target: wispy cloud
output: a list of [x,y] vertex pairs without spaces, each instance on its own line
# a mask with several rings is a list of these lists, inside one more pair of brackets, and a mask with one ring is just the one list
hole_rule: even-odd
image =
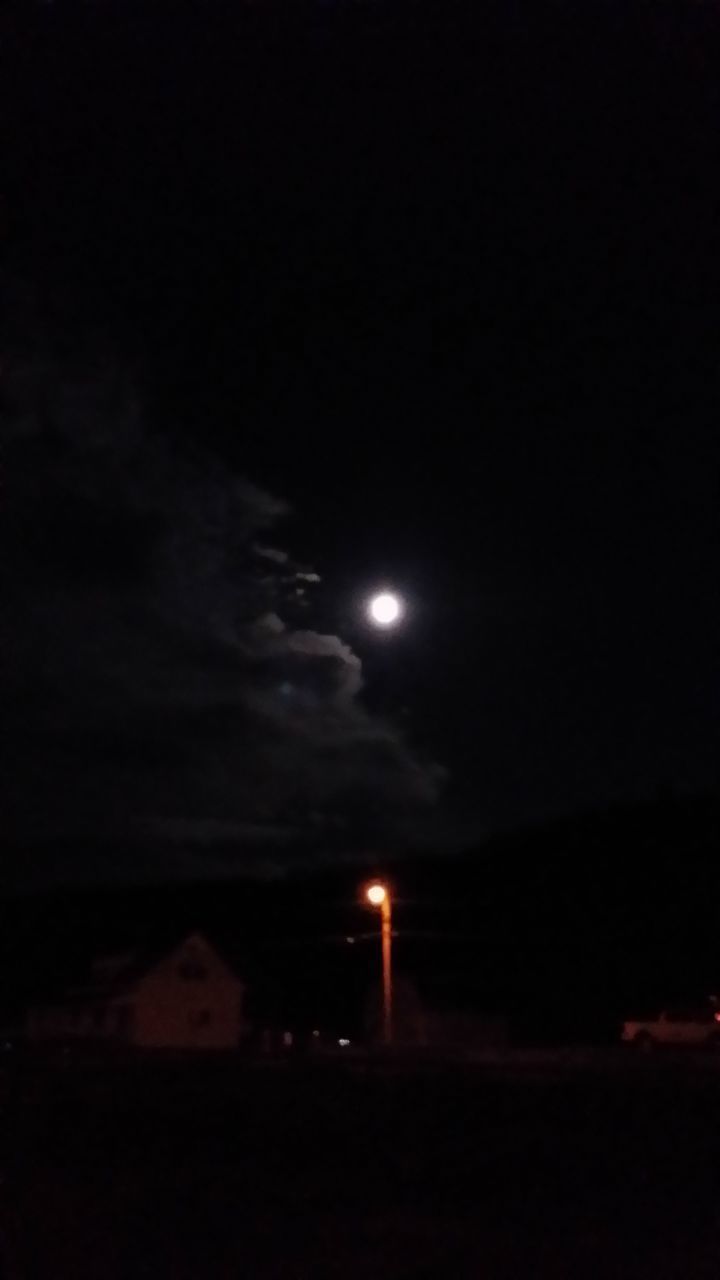
[[275,528],[287,505],[209,456],[184,450],[146,429],[136,401],[120,379],[100,368],[75,371],[46,360],[8,380],[13,410],[4,421],[4,545],[13,548],[2,569],[7,618],[2,709],[4,738],[12,744],[12,760],[1,781],[5,821],[17,838],[80,833],[101,838],[155,831],[159,839],[184,833],[188,841],[233,838],[239,849],[262,840],[287,845],[287,836],[331,831],[350,844],[396,824],[435,796],[440,774],[417,760],[395,727],[369,714],[360,701],[361,661],[339,637],[296,626],[297,591],[320,580],[312,568],[293,566],[290,554],[256,539]]

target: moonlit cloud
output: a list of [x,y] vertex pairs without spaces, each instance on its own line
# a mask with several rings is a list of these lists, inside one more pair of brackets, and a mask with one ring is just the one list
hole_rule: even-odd
[[50,361],[26,366],[6,383],[12,410],[3,424],[3,540],[14,551],[1,567],[8,622],[4,639],[7,662],[0,709],[13,758],[0,783],[6,831],[19,841],[47,838],[164,838],[212,841],[212,832],[234,833],[239,852],[264,843],[327,839],[345,847],[398,827],[437,794],[439,772],[417,761],[397,730],[363,708],[361,661],[339,637],[297,626],[298,582],[305,591],[320,580],[313,568],[294,566],[290,554],[256,539],[274,530],[288,508],[282,501],[233,473],[219,460],[175,445],[146,429],[135,396],[105,368],[71,370]]
[[279,565],[283,565],[287,563],[289,559],[288,553],[279,549],[254,543],[253,550],[256,555]]

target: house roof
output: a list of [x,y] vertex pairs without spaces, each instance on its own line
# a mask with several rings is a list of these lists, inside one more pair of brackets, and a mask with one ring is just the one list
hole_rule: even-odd
[[87,980],[65,989],[61,998],[63,1004],[99,1004],[121,997],[128,992],[160,962],[190,943],[200,944],[214,952],[231,971],[236,971],[215,944],[199,931],[176,937],[172,944],[148,946],[135,951],[97,957],[91,963],[91,971]]

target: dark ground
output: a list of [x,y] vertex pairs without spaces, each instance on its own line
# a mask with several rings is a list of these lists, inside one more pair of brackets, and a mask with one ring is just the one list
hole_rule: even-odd
[[8,1109],[6,1215],[19,1277],[60,1280],[280,1278],[387,1277],[558,1278],[717,1277],[720,1260],[720,1067],[713,1060],[644,1062],[619,1053],[572,1066],[524,1061],[516,1068],[470,1067],[392,1071],[349,1064],[253,1066],[225,1062],[66,1069],[24,1085],[25,1101]]

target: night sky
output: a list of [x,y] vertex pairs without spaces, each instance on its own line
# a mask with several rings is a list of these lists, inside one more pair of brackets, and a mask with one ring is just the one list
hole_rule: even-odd
[[[3,541],[5,677],[3,804],[19,854],[11,870],[33,878],[33,847],[64,840],[56,875],[85,874],[104,844],[172,849],[156,866],[188,871],[213,858],[278,867],[297,854],[470,845],[495,832],[675,791],[714,791],[718,780],[718,320],[717,11],[689,6],[523,6],[513,2],[470,16],[470,6],[183,7],[7,8],[2,19],[0,83],[8,129],[3,177]],[[365,625],[361,601],[376,585],[394,585],[408,601],[404,626],[381,636]]]

